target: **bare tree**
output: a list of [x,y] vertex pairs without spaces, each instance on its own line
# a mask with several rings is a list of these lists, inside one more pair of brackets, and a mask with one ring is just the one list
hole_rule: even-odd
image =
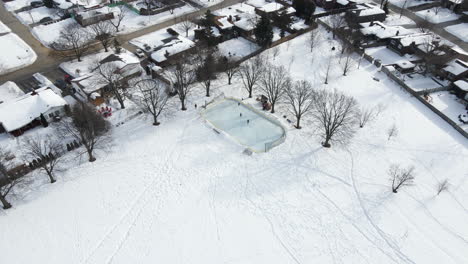
[[359,127],[362,128],[368,123],[373,121],[379,114],[380,113],[378,108],[372,107],[374,108],[363,108],[359,113]]
[[93,33],[94,39],[100,42],[106,52],[108,52],[108,49],[111,44],[115,34],[115,28],[111,22],[107,21],[100,21],[100,22],[93,24],[89,26]]
[[354,135],[355,129],[354,130],[355,125],[358,121],[358,105],[355,99],[347,96],[335,90],[331,92],[321,90],[323,91],[318,92],[314,105],[314,109],[311,113],[315,125],[320,132],[324,140],[321,144],[325,147],[331,147],[330,142],[341,143],[345,143]]
[[3,205],[3,209],[8,209],[12,207],[11,203],[6,199],[7,196],[15,186],[21,182],[21,178],[16,177],[9,172],[9,165],[7,159],[7,157],[11,154],[6,152],[1,152],[1,149],[0,151],[0,201]]
[[179,99],[181,103],[181,110],[183,111],[187,110],[186,105],[186,100],[192,89],[193,85],[196,81],[197,78],[195,70],[191,69],[189,64],[185,61],[178,61],[176,65],[167,71],[166,74],[167,77],[171,82],[174,88],[178,95]]
[[398,132],[399,132],[397,127],[396,124],[393,124],[387,131],[388,140],[389,140],[394,137],[398,136]]
[[437,14],[445,7],[440,6],[442,5],[438,5],[432,8],[433,12],[434,10],[435,15],[439,15]]
[[188,37],[188,35],[189,31],[195,27],[195,24],[191,21],[189,20],[188,16],[184,16],[183,20],[182,22],[178,24],[178,28],[183,31],[185,32],[185,36]]
[[90,36],[89,32],[84,29],[77,23],[72,23],[60,32],[59,37],[56,41],[51,44],[51,48],[52,48],[64,57],[68,57],[75,58],[79,61],[81,61],[82,56],[87,52],[91,45]]
[[448,179],[447,179],[443,180],[444,181],[438,183],[437,188],[437,195],[438,195],[443,191],[444,191],[448,190],[449,184]]
[[228,85],[231,85],[232,78],[239,72],[239,67],[237,62],[234,58],[233,56],[224,56],[218,61],[219,67],[219,69],[225,73],[227,78],[228,78]]
[[353,51],[349,48],[347,48],[343,55],[344,58],[343,59],[341,62],[341,66],[343,71],[343,76],[346,76],[347,74],[355,64],[353,59],[352,58]]
[[344,27],[346,24],[345,18],[343,14],[333,14],[335,15],[330,15],[328,21],[330,28],[331,26],[332,31],[333,39],[335,39],[336,34],[340,28]]
[[296,128],[299,129],[301,128],[300,123],[301,118],[302,118],[308,114],[313,110],[313,105],[315,97],[315,92],[311,83],[306,81],[297,81],[286,90],[286,95],[287,103],[289,104],[291,113],[296,117]]
[[286,91],[291,85],[291,80],[287,71],[283,66],[279,66],[267,65],[264,73],[260,81],[260,88],[267,98],[271,105],[271,113],[275,113],[275,106],[278,101],[283,97]]
[[110,129],[108,122],[92,107],[83,103],[78,103],[73,108],[71,112],[71,120],[65,119],[62,123],[60,127],[63,136],[67,137],[71,137],[83,145],[88,156],[89,161],[91,162],[95,161],[94,151],[99,148],[104,146],[108,141],[107,133]]
[[310,52],[313,52],[314,48],[315,47],[316,47],[320,39],[320,31],[316,29],[314,31],[313,29],[310,33],[308,41],[310,49]]
[[61,157],[62,143],[59,141],[54,139],[50,136],[43,138],[35,137],[37,138],[25,138],[25,157],[29,163],[33,160],[37,160],[38,167],[47,174],[51,183],[57,182],[55,178],[54,173],[59,165],[62,161]]
[[90,70],[95,73],[94,76],[96,84],[104,86],[115,96],[118,101],[122,110],[125,108],[126,90],[126,86],[125,77],[118,64],[114,62],[101,63],[98,59],[92,63]]
[[244,87],[247,91],[249,95],[249,98],[252,98],[253,89],[257,84],[261,78],[265,70],[265,62],[264,58],[260,55],[261,56],[257,56],[241,65],[239,69],[239,73]]
[[408,186],[413,184],[415,178],[414,173],[414,167],[410,166],[406,168],[401,168],[401,166],[397,164],[392,164],[389,169],[388,174],[392,183],[392,189],[393,193],[397,193],[398,190],[403,186]]
[[423,33],[427,32],[428,30],[432,28],[432,24],[429,21],[429,17],[426,13],[422,19],[419,19],[416,23],[417,28]]
[[127,10],[124,5],[119,5],[118,8],[119,10],[117,14],[114,13],[114,19],[108,21],[114,26],[116,32],[119,32],[120,27],[122,22],[126,16],[127,14]]
[[153,117],[153,126],[159,126],[158,118],[168,105],[168,100],[169,98],[166,92],[166,87],[160,82],[156,80],[152,79],[147,79],[139,81],[134,85],[138,88],[141,96],[138,101],[142,108],[149,112]]

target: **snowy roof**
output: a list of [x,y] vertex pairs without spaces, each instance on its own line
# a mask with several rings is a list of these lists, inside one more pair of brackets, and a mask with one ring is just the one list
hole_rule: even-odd
[[350,3],[348,2],[350,1],[345,0],[337,0],[336,2],[340,4],[341,5],[345,6]]
[[258,9],[267,13],[268,13],[277,11],[283,8],[283,5],[279,3],[275,2],[271,3],[269,3],[265,5]]
[[184,37],[180,36],[176,37],[178,38],[174,38],[168,42],[161,46],[157,48],[157,51],[156,51],[151,54],[151,57],[154,61],[158,62],[162,62],[166,60],[167,59],[166,55],[170,56],[184,51],[189,49],[196,45],[195,44],[194,42]]
[[447,64],[447,66],[443,68],[445,71],[451,73],[456,76],[459,75],[464,72],[468,71],[468,63],[465,62],[458,59],[454,59]]
[[238,21],[234,21],[234,25],[238,26],[237,27],[242,29],[246,31],[249,31],[254,29],[256,24],[255,22],[257,15],[253,14],[243,14],[238,16],[240,18]]
[[370,26],[370,24],[371,23],[362,23],[363,26],[369,25],[369,26],[364,28],[360,29],[361,33],[365,35],[374,35],[380,39],[391,38],[389,37],[409,35],[413,33],[413,31],[412,31],[400,26],[388,26],[380,22],[374,22],[373,26]]
[[294,7],[290,7],[286,9],[286,14],[292,14],[296,12],[296,9]]
[[415,67],[416,65],[410,62],[411,61],[404,60],[400,60],[402,61],[399,61],[395,63],[399,68],[406,69],[411,69]]
[[455,81],[454,84],[455,85],[462,90],[468,92],[468,82],[465,80],[457,80],[459,81]]
[[425,42],[430,41],[434,39],[434,37],[432,34],[428,33],[418,33],[420,34],[415,34],[403,36],[396,36],[392,38],[395,39],[399,39],[401,44],[404,46],[410,46],[413,42],[415,45],[419,45],[425,43]]
[[369,4],[365,3],[367,4],[360,4],[358,8],[351,11],[351,12],[356,14],[358,16],[370,16],[380,14],[385,14],[385,11],[376,6]]
[[217,25],[222,29],[232,28],[234,24],[229,21],[229,17],[224,16],[217,19]]
[[55,93],[47,87],[36,90],[35,96],[30,93],[14,100],[0,105],[0,122],[8,133],[9,132],[18,129],[28,124],[38,117],[52,108],[66,105],[67,103],[63,98]]
[[248,14],[255,14],[255,7],[244,3],[245,4],[237,4],[215,11],[214,13],[219,16],[230,16],[234,17],[234,16],[247,13]]
[[14,82],[8,81],[1,85],[0,86],[0,104],[2,104],[14,99],[20,96],[24,95],[24,93]]

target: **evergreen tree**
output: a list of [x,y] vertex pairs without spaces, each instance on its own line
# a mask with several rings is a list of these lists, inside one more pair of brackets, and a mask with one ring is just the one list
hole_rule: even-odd
[[308,20],[313,14],[315,12],[316,6],[313,0],[293,0],[293,6],[296,10],[296,14],[300,17],[304,18]]
[[387,14],[389,14],[388,1],[386,1],[383,7],[384,12]]
[[291,16],[288,15],[285,10],[282,10],[275,18],[275,22],[278,27],[283,30],[288,29],[291,23],[292,23],[292,19]]
[[54,8],[54,1],[52,0],[43,0],[44,5],[48,8]]
[[215,25],[215,17],[211,12],[210,10],[207,10],[204,16],[200,21],[201,25],[208,28]]
[[48,127],[48,123],[43,114],[41,112],[40,119],[41,123],[43,127]]
[[263,47],[267,47],[272,43],[273,35],[273,28],[270,21],[266,15],[263,15],[257,24],[254,30],[254,33],[258,44]]

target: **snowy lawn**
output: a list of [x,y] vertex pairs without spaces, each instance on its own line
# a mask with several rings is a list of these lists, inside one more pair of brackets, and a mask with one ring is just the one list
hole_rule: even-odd
[[434,7],[433,9],[432,9],[424,10],[414,13],[418,16],[432,23],[436,24],[455,20],[460,18],[460,16],[454,13],[450,10],[445,8],[441,8],[436,15]]
[[32,2],[36,0],[12,0],[14,1],[5,2],[4,4],[6,9],[10,11],[14,11],[30,5],[31,1]]
[[429,94],[432,98],[432,104],[439,110],[456,123],[466,131],[468,131],[468,124],[462,124],[457,117],[461,114],[467,114],[468,111],[465,109],[465,105],[463,105],[461,101],[456,95],[452,94],[447,91],[440,92]]
[[32,50],[30,46],[14,33],[8,33],[8,34],[0,36],[0,75],[8,73],[27,66],[33,64],[37,58],[36,53]]
[[16,15],[20,21],[24,24],[28,25],[29,24],[37,23],[42,19],[46,17],[49,17],[53,19],[57,19],[60,18],[60,17],[56,9],[51,9],[44,6],[44,7],[35,8],[28,11],[24,11],[16,14]]
[[4,103],[11,100],[21,96],[25,94],[24,93],[14,82],[9,81],[0,85],[0,102]]
[[240,37],[237,38],[233,39],[232,39],[219,44],[218,47],[219,51],[222,56],[227,56],[244,57],[254,52],[259,49],[258,45],[244,38]]
[[[438,83],[431,78],[431,76],[424,76],[421,74],[409,74],[409,76],[405,76],[404,80],[407,85],[412,89],[415,91],[421,91],[429,89],[439,88],[445,86]],[[448,83],[445,84],[448,85]],[[443,81],[438,81],[441,82]]]
[[39,25],[35,27],[32,29],[32,33],[40,42],[46,46],[50,45],[57,40],[58,40],[61,31],[71,24],[77,24],[77,23],[74,19],[70,18],[52,24],[46,25]]
[[394,13],[392,11],[392,13],[388,15],[383,23],[386,25],[396,26],[407,25],[414,25],[415,23],[414,21],[409,18],[405,16],[401,16],[400,18],[400,14]]
[[466,42],[468,42],[468,23],[460,23],[462,24],[458,24],[446,27],[445,30],[454,35],[462,40]]
[[[338,51],[330,51],[333,41],[323,40],[313,53],[308,52],[308,36],[304,35],[280,46],[279,53],[273,61],[273,50],[267,54],[271,62],[287,67],[295,80],[306,79],[325,89],[337,89],[355,97],[364,108],[382,104],[385,109],[374,122],[359,130],[349,146],[343,147],[322,148],[317,133],[305,119],[301,131],[289,126],[286,141],[268,153],[249,156],[242,154],[243,147],[216,133],[205,124],[193,104],[202,105],[207,99],[198,87],[190,97],[187,111],[173,110],[173,114],[162,119],[159,127],[151,126],[151,119],[138,118],[115,128],[112,136],[115,143],[111,151],[101,152],[96,163],[68,163],[70,170],[59,175],[57,183],[50,185],[37,176],[34,185],[10,197],[15,207],[0,214],[0,245],[5,263],[201,263],[360,263],[464,263],[468,263],[468,211],[464,202],[468,199],[467,165],[468,143],[446,123],[366,62],[343,77],[340,67],[334,64],[328,85],[323,87],[323,69],[329,55],[339,57]],[[391,193],[387,171],[391,163],[415,166],[416,175],[415,184],[401,189],[398,194]],[[213,97],[222,92],[229,96],[246,97],[238,78],[230,86],[221,78],[213,84]],[[449,190],[437,196],[435,186],[446,177],[450,183]],[[399,130],[397,137],[387,141],[386,130],[395,123]],[[275,117],[290,116],[281,104]],[[255,107],[260,107],[254,99],[245,101]],[[371,79],[376,76],[380,82]]]
[[5,24],[0,21],[0,34],[3,34],[11,32],[11,29],[5,25]]
[[379,60],[385,65],[389,64],[393,64],[399,61],[405,60],[412,61],[419,60],[419,57],[418,57],[414,55],[405,54],[403,57],[384,46],[380,46],[382,47],[377,47],[369,48],[365,49],[365,53],[369,55],[375,59],[375,60]]

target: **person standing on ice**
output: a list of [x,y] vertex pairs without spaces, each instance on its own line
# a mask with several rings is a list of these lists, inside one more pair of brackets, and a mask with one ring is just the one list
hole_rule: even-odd
[[242,117],[242,113],[240,113],[240,117]]
[[249,121],[251,120],[247,120],[247,124],[249,124]]

